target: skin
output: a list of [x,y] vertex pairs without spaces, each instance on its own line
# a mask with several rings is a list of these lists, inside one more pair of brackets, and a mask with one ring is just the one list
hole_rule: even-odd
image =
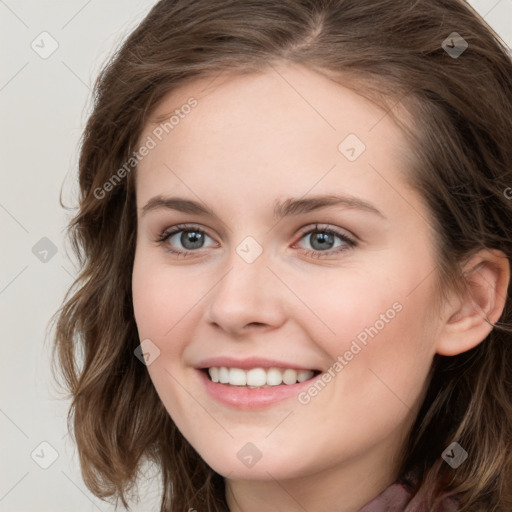
[[[428,385],[427,375],[435,352],[451,355],[473,348],[492,330],[483,317],[496,321],[502,311],[509,269],[498,253],[480,253],[467,267],[481,263],[474,281],[476,301],[455,296],[439,311],[435,310],[436,276],[429,214],[420,195],[406,186],[403,176],[407,171],[407,146],[400,131],[380,108],[324,76],[297,65],[283,64],[262,73],[196,81],[170,93],[154,112],[155,117],[174,111],[194,95],[199,104],[138,164],[136,185],[138,228],[133,277],[133,303],[140,340],[150,338],[161,354],[146,368],[164,405],[184,436],[215,471],[227,478],[227,501],[231,511],[355,511],[396,480],[400,451]],[[349,349],[353,340],[398,301],[402,308],[313,400],[304,406],[294,397],[260,411],[242,411],[217,403],[207,395],[194,367],[203,358],[218,356],[275,358],[326,371]],[[333,193],[357,196],[375,206],[385,216],[336,205],[276,221],[273,217],[274,200]],[[144,205],[156,195],[182,197],[208,204],[218,218],[161,208],[143,212]],[[194,223],[207,233],[201,248],[180,244],[180,233],[164,243],[156,241],[164,230],[181,223]],[[318,248],[311,233],[317,223],[335,229],[357,241],[352,249],[336,237],[326,249]],[[351,132],[366,144],[366,150],[352,163],[338,151],[338,146]],[[248,235],[254,238],[264,251],[253,263],[247,263],[235,250]],[[250,441],[263,455],[250,469],[236,457],[239,450]],[[145,141],[157,124],[147,123],[139,141]],[[188,251],[187,258],[169,253],[165,246]]]

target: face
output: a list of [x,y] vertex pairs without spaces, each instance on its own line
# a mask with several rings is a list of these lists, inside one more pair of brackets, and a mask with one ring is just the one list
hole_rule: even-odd
[[[148,123],[140,139],[141,146],[151,138],[156,143],[138,165],[136,185],[138,226],[133,278],[133,302],[138,332],[151,355],[147,369],[164,406],[184,436],[215,471],[232,479],[251,480],[290,479],[330,473],[349,466],[360,472],[380,464],[389,467],[415,417],[435,350],[436,327],[431,321],[435,295],[433,242],[426,220],[429,216],[420,196],[405,184],[407,146],[400,131],[380,108],[324,76],[299,66],[284,64],[261,74],[201,80],[172,92],[158,108],[154,117],[180,110],[171,129]],[[213,383],[206,377],[204,367],[226,367],[232,383]],[[265,388],[241,386],[244,376],[254,385],[263,373],[270,383]],[[274,384],[281,379],[295,379],[308,379],[296,384]],[[192,96],[197,101],[191,109],[183,107]],[[311,373],[292,373],[290,369],[315,370]],[[269,366],[289,371],[268,371]]]

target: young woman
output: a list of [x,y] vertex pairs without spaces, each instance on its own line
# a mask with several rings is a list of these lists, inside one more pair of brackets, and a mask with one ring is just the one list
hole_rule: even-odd
[[80,195],[78,210],[69,231],[82,269],[56,317],[55,358],[73,399],[69,413],[85,483],[97,497],[119,497],[125,507],[144,460],[158,464],[163,491],[160,511],[444,511],[510,511],[512,506],[512,345],[510,279],[512,245],[512,61],[503,43],[463,0],[246,0],[161,0],[106,65],[95,86],[95,107],[85,128],[79,166]]

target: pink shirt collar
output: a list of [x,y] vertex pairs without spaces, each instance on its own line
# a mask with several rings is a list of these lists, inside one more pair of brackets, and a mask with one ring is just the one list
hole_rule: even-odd
[[[360,512],[428,512],[425,505],[417,498],[413,497],[411,492],[403,485],[399,483],[394,483],[377,496],[357,511]],[[435,512],[456,512],[459,510],[458,503],[454,498],[445,498]]]

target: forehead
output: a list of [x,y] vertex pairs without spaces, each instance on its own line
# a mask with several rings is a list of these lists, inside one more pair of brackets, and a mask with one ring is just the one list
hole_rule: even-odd
[[369,197],[387,187],[388,199],[397,201],[396,193],[385,184],[386,179],[397,181],[399,172],[407,169],[407,145],[401,132],[384,110],[349,89],[310,69],[296,65],[281,65],[262,72],[243,75],[223,75],[201,78],[169,93],[153,113],[140,138],[141,143],[151,138],[156,144],[137,166],[137,201],[162,192],[162,187],[168,186],[188,193],[216,189],[235,189],[250,202],[259,190],[262,197],[271,193],[276,197],[286,190],[291,195],[305,195],[309,189],[315,188],[315,192],[344,191]]
[[[164,136],[172,130],[175,140],[179,134],[178,125],[193,125],[194,130],[210,136],[233,127],[243,130],[240,135],[247,131],[271,134],[273,128],[287,129],[285,133],[279,133],[280,138],[286,133],[299,131],[306,136],[313,132],[337,133],[336,138],[349,129],[369,140],[372,131],[384,120],[381,130],[396,139],[400,138],[395,126],[384,110],[350,89],[320,73],[300,65],[289,63],[282,63],[257,73],[237,74],[224,72],[212,77],[202,77],[172,91],[162,100],[151,116],[144,130],[144,134],[170,121],[174,114],[179,114],[180,109],[186,109],[185,118],[181,112],[180,119],[175,116],[171,124],[177,123],[169,130],[165,130]],[[197,106],[190,110],[187,104],[192,96],[197,102]],[[186,124],[182,122],[190,113],[194,114]]]

